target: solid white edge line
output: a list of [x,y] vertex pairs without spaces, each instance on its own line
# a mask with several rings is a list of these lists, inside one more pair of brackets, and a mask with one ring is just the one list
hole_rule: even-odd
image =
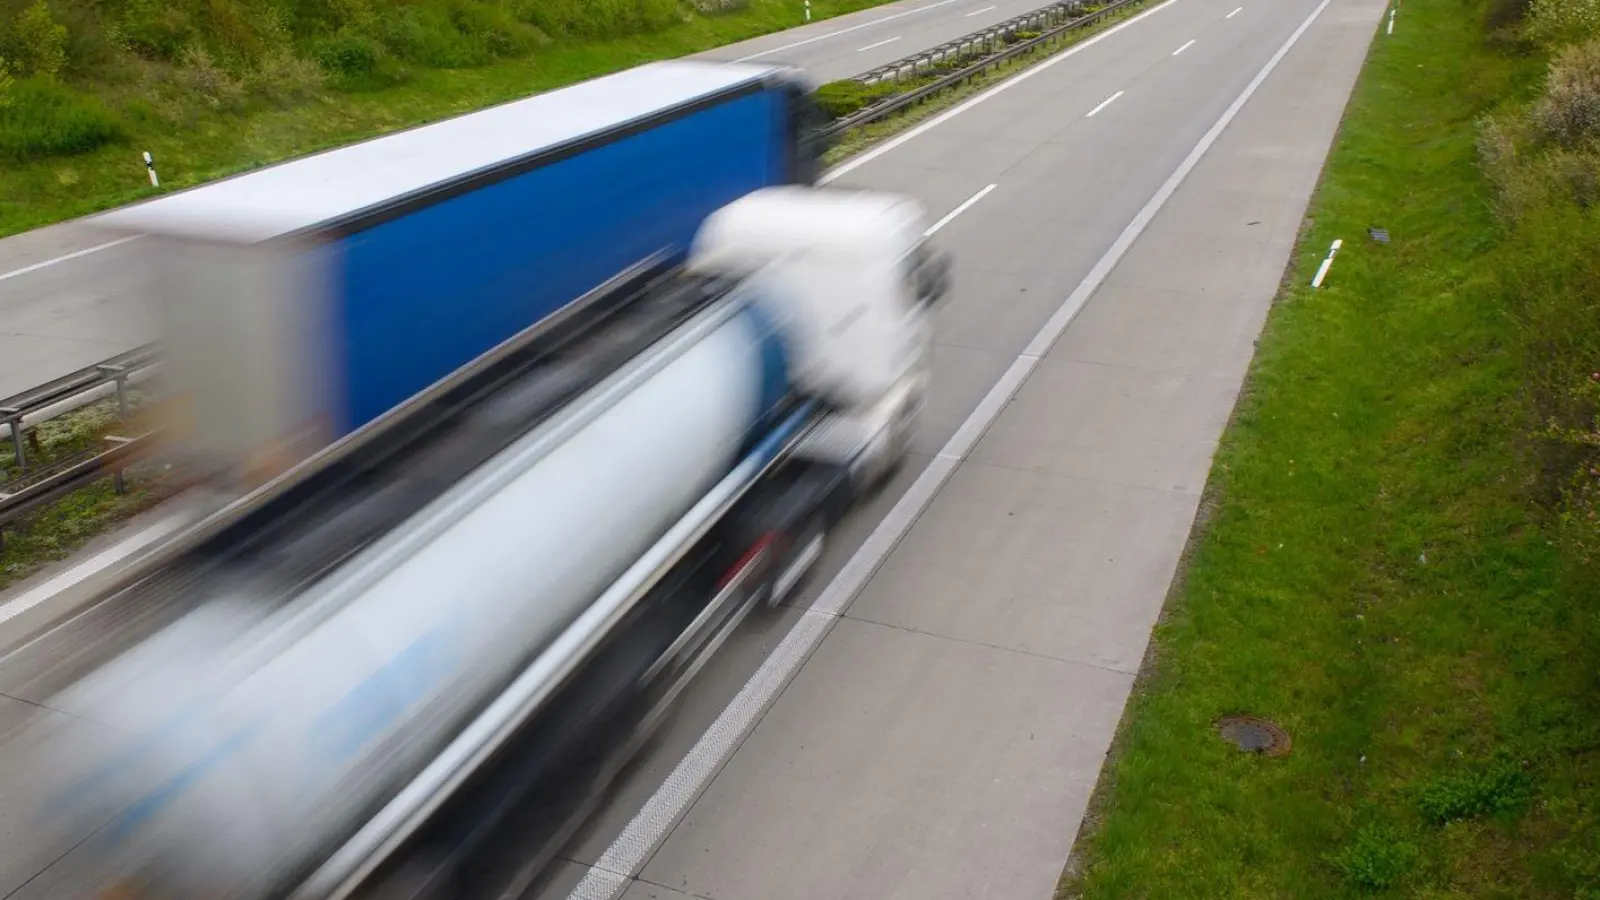
[[994,5],[993,5],[964,14],[964,17],[972,17],[982,13],[992,11],[998,7]]
[[158,521],[35,586],[0,602],[0,631],[4,630],[7,624],[76,585],[145,549],[176,531],[188,521],[182,515],[175,515]]
[[1226,15],[1224,19],[1231,19],[1244,9],[1242,6],[1236,8]]
[[759,52],[733,60],[734,63],[744,63],[787,50],[811,44],[857,31],[880,24],[958,2],[963,2],[963,0],[939,0],[926,6],[910,10],[906,10],[888,15],[863,23]]
[[1085,118],[1092,117],[1099,113],[1125,94],[1125,91],[1119,90],[1086,113]]
[[1333,0],[1322,0],[1269,60],[1151,198],[991,390],[806,611],[770,655],[570,893],[569,900],[613,900],[627,886],[784,687],[816,649],[850,601],[863,588],[924,511],[1051,346],[1237,114]]
[[59,263],[82,257],[108,249],[139,239],[140,235],[133,235],[104,243],[0,274],[0,282],[49,267]]
[[895,36],[860,48],[855,52],[863,52],[890,44],[900,40],[902,36]]
[[996,188],[997,184],[991,183],[974,194],[926,229],[923,234],[924,237],[930,237],[947,225],[957,217],[981,200]]
[[1085,40],[981,93],[883,143],[854,157],[822,175],[818,183],[827,184],[888,153],[911,140],[1031,78],[1107,38],[1170,7],[1182,0],[1165,0],[1159,4]]
[[1196,43],[1197,39],[1191,39],[1172,52],[1171,56],[1177,56]]

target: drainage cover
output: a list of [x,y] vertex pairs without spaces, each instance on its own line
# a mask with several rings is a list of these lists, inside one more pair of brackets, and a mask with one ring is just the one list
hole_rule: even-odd
[[1284,756],[1290,751],[1291,738],[1282,728],[1266,720],[1247,716],[1228,716],[1220,720],[1217,726],[1220,736],[1243,751],[1263,754],[1269,756]]

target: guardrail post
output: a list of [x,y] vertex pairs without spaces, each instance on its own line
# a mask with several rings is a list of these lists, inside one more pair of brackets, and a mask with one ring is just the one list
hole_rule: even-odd
[[128,372],[126,366],[103,364],[95,366],[104,376],[108,376],[114,379],[119,412],[120,417],[125,418],[129,416],[130,410],[127,389]]
[[[124,469],[122,465],[118,464],[112,473],[114,492],[119,495],[126,494],[126,486],[124,476]],[[105,441],[122,446],[129,443],[134,439],[115,436],[106,436]]]
[[10,429],[16,463],[19,470],[25,468],[26,464],[25,447],[22,424],[22,411],[16,408],[6,407],[0,409],[0,415]]

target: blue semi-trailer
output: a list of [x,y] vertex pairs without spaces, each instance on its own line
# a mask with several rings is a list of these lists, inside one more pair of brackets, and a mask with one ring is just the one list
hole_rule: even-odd
[[97,224],[155,242],[148,254],[167,261],[162,301],[170,335],[168,365],[183,383],[231,382],[246,401],[219,407],[195,396],[187,411],[198,452],[225,467],[242,467],[256,484],[361,426],[651,254],[682,259],[699,225],[716,209],[761,187],[814,182],[818,167],[814,110],[804,78],[788,68],[674,61],[652,64],[482,111],[285,163],[104,215]]

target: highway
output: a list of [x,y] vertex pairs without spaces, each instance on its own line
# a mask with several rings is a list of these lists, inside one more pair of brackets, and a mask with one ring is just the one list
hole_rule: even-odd
[[[0,397],[7,397],[154,339],[156,335],[150,285],[131,283],[132,263],[141,250],[138,241],[118,243],[76,221],[0,239]],[[709,59],[793,64],[822,81],[845,78],[1048,4],[1046,0],[919,0],[885,5],[725,47],[700,55]]]
[[[1170,0],[850,161],[830,175],[834,184],[909,192],[941,220],[935,242],[955,255],[955,292],[938,317],[934,396],[912,462],[881,499],[835,534],[820,576],[784,610],[753,619],[706,670],[662,735],[538,887],[539,898],[712,898],[1048,897],[1065,862],[1198,509],[1213,451],[1231,412],[1349,92],[1385,7],[1384,0]],[[105,335],[101,314],[120,315],[117,263],[135,242],[19,276],[36,297],[78,296],[77,305],[35,309],[60,334]],[[813,53],[824,67],[896,32],[972,11],[922,2],[885,8],[764,39],[728,53]],[[0,898],[70,897],[75,855],[33,845],[0,809]],[[75,248],[70,228],[0,244],[0,272]],[[0,705],[0,727],[39,714],[41,697],[17,696]],[[26,779],[0,759],[0,793]]]

